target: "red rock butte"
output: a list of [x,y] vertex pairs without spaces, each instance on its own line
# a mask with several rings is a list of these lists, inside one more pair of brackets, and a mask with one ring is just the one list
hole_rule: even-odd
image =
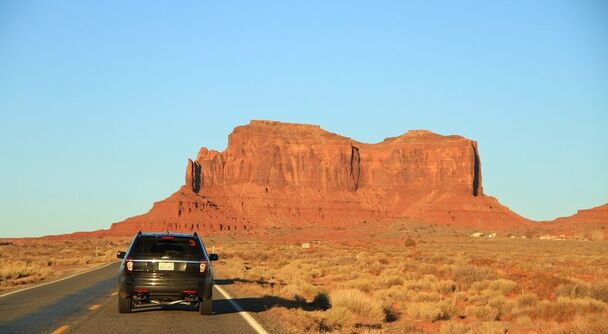
[[158,231],[196,231],[206,234],[216,231],[247,231],[261,227],[317,225],[322,227],[360,223],[364,221],[388,221],[402,217],[407,217],[432,223],[504,229],[530,224],[528,220],[516,214],[483,192],[481,164],[476,142],[460,136],[444,136],[418,129],[371,145],[323,130],[319,126],[255,120],[248,125],[236,127],[229,136],[227,148],[222,152],[202,148],[195,159],[187,162],[185,185],[169,197],[154,204],[149,212],[112,225],[110,232],[124,234],[133,233],[139,230]]

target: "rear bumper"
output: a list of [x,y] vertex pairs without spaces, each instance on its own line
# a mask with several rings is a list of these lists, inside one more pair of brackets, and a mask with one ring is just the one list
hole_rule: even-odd
[[203,300],[212,299],[213,280],[212,276],[203,277],[186,275],[164,276],[156,274],[149,274],[145,275],[137,274],[132,275],[122,275],[119,279],[119,294],[121,298],[127,298],[137,294],[134,289],[146,289],[145,295],[152,299],[178,300],[191,293],[182,293],[186,290],[196,291],[195,295]]

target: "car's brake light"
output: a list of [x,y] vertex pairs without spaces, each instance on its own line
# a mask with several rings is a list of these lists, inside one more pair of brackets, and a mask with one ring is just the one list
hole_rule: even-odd
[[126,269],[128,272],[132,272],[133,270],[133,261],[131,260],[127,260],[126,263]]
[[161,239],[164,240],[173,240],[176,238],[173,236],[162,236]]

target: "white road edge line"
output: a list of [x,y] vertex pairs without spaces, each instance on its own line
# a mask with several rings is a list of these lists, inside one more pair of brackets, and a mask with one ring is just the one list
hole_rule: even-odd
[[215,285],[213,286],[228,300],[247,323],[259,334],[269,334],[248,312],[244,311],[238,303],[234,301],[232,296],[219,286]]
[[17,293],[29,290],[56,283],[65,280],[84,274],[97,270],[104,268],[108,266],[116,263],[120,261],[115,261],[96,267],[92,268],[88,270],[81,272],[65,277],[52,281],[25,288],[13,291],[0,295],[0,298],[8,296]]

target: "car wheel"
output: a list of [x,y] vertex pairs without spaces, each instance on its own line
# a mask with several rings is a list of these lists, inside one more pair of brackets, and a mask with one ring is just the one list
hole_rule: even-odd
[[119,313],[131,313],[132,309],[132,300],[129,298],[121,298],[119,295],[118,298],[118,309]]
[[199,304],[199,310],[201,315],[211,315],[212,313],[212,306],[213,300],[211,299],[206,299],[208,300],[201,301]]

